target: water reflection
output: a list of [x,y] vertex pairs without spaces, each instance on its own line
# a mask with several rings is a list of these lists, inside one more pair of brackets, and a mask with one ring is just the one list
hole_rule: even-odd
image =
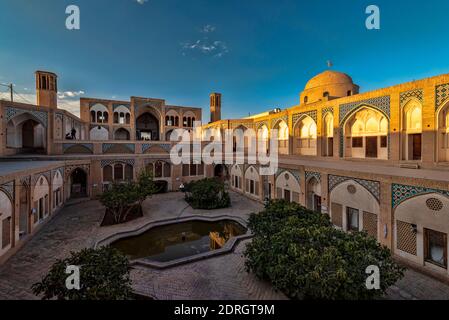
[[228,220],[215,222],[193,221],[168,225],[154,228],[138,236],[120,239],[110,245],[114,247],[126,254],[131,259],[138,259],[143,258],[154,261],[165,262],[202,253],[219,249],[223,247],[230,238],[246,233],[246,229],[236,222]]

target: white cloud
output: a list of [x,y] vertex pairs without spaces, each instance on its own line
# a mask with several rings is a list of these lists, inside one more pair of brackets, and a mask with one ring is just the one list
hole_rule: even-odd
[[225,43],[224,42],[215,40],[215,41],[204,38],[205,39],[200,39],[193,42],[187,42],[182,44],[183,55],[186,55],[186,51],[197,51],[207,55],[211,55],[215,57],[221,57],[229,51]]
[[208,24],[208,25],[203,26],[201,30],[202,33],[211,33],[215,31],[216,27]]
[[60,100],[58,100],[58,108],[61,109],[66,110],[79,117],[80,117],[80,105],[79,100],[73,100],[69,101],[65,100],[64,101]]
[[137,2],[138,3],[142,5],[149,0],[136,0]]
[[[187,52],[197,52],[219,58],[223,57],[227,53],[229,52],[228,48],[225,42],[211,39],[205,35],[203,37],[195,41],[189,41],[181,43],[182,53],[183,56],[187,56]],[[207,34],[212,34],[216,29],[214,25],[207,24],[200,29],[200,33]]]
[[58,92],[58,99],[62,100],[67,99],[73,99],[78,97],[86,93],[83,91],[66,91],[64,92]]

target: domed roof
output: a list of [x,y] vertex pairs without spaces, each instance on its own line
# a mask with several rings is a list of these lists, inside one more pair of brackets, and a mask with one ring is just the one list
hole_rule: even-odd
[[348,75],[344,73],[340,72],[327,70],[317,75],[308,81],[305,87],[305,90],[308,90],[323,86],[342,84],[353,84],[352,78]]

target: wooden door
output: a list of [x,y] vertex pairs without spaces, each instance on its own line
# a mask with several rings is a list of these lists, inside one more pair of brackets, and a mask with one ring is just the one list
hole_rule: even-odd
[[414,137],[412,139],[413,143],[413,160],[421,160],[421,156],[422,140],[422,135],[420,134],[415,134],[411,135]]
[[284,199],[289,202],[291,202],[291,194],[289,190],[284,190]]
[[366,157],[369,158],[377,158],[377,142],[378,138],[377,136],[375,137],[366,137]]

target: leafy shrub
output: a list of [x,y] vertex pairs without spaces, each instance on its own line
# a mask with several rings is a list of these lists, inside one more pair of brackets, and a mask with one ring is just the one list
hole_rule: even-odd
[[[274,287],[294,299],[372,299],[382,297],[388,287],[392,285],[403,276],[403,268],[397,265],[393,260],[389,249],[383,247],[373,238],[362,232],[348,233],[335,229],[331,224],[327,215],[310,211],[297,204],[291,204],[284,201],[275,201],[268,204],[263,212],[256,214],[252,214],[249,221],[249,225],[255,236],[245,252],[247,269],[255,274],[258,278],[270,281]],[[380,271],[380,290],[368,290],[366,286],[366,280],[368,276],[365,269],[371,265],[378,266]]]
[[127,221],[130,215],[137,212],[141,212],[141,206],[144,200],[157,192],[158,188],[154,182],[151,174],[144,170],[140,173],[136,182],[133,181],[121,183],[115,183],[110,190],[105,191],[100,197],[100,201],[106,208],[106,212],[113,216],[113,221],[117,224],[122,223]]
[[[48,274],[39,282],[32,286],[33,293],[45,300],[53,299],[64,300],[127,300],[133,297],[132,293],[131,282],[129,275],[130,266],[127,257],[116,249],[109,247],[104,247],[97,249],[85,249],[78,252],[72,252],[70,257],[63,260],[58,260],[51,268]],[[80,290],[73,289],[69,290],[66,286],[66,279],[71,274],[66,274],[66,268],[71,265],[80,267]]]
[[206,178],[201,180],[191,182],[186,185],[184,190],[186,194],[186,200],[193,208],[198,209],[209,209],[207,210],[229,207],[231,203],[230,201],[230,197],[227,191],[226,191],[224,183],[220,180],[216,178]]

